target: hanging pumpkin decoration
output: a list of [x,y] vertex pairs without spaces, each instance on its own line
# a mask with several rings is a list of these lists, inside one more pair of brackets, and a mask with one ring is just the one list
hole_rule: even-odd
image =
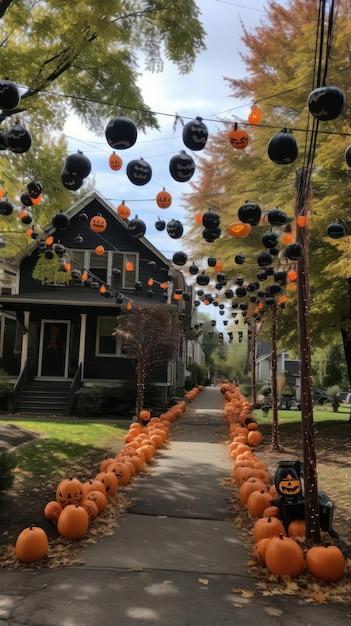
[[248,122],[251,124],[256,125],[260,123],[261,119],[261,114],[259,106],[255,103],[251,106],[251,110],[248,117]]
[[202,212],[200,212],[195,215],[195,222],[198,224],[202,224],[203,217],[204,213]]
[[170,206],[172,202],[172,196],[164,187],[163,190],[157,193],[156,198],[156,202],[159,208],[165,209],[170,207]]
[[151,180],[152,174],[152,169],[150,165],[142,157],[139,159],[135,159],[131,161],[127,164],[126,173],[129,180],[134,184],[138,186],[142,186],[146,184]]
[[288,259],[296,261],[297,260],[302,257],[303,252],[303,248],[301,244],[298,242],[295,242],[288,244],[285,249],[285,254]]
[[79,149],[77,152],[67,156],[65,163],[64,169],[67,173],[73,177],[80,179],[83,179],[90,175],[91,169],[91,163],[89,159]]
[[12,213],[14,208],[12,204],[12,203],[5,199],[1,199],[0,202],[0,215],[4,216],[8,216]]
[[274,248],[277,244],[279,240],[279,237],[277,233],[273,231],[267,231],[262,237],[262,243],[264,247],[269,249]]
[[117,207],[117,215],[123,219],[127,219],[130,217],[131,213],[130,209],[129,208],[124,202],[124,199],[121,204]]
[[12,110],[16,108],[19,103],[21,98],[19,90],[15,83],[7,79],[0,80],[0,109],[8,110]]
[[41,528],[33,525],[28,528],[24,529],[17,537],[15,548],[15,553],[18,560],[24,563],[32,563],[40,560],[46,556],[48,549],[48,538],[46,532]]
[[188,182],[192,177],[195,171],[195,165],[194,161],[191,156],[187,154],[184,150],[181,150],[179,154],[173,156],[169,163],[169,170],[172,178],[178,182]]
[[173,294],[173,299],[175,300],[179,300],[183,298],[183,293],[181,289],[176,289]]
[[181,251],[179,252],[175,252],[173,256],[173,262],[175,265],[182,266],[186,264],[187,260],[187,255],[185,252]]
[[28,193],[25,192],[21,194],[20,198],[22,205],[29,207],[33,205],[32,199],[30,197]]
[[61,181],[64,187],[71,191],[73,191],[77,190],[81,187],[83,183],[83,179],[77,176],[75,176],[69,173],[64,169],[63,169],[61,173]]
[[100,245],[97,245],[95,249],[95,253],[99,256],[100,256],[104,255],[105,251],[105,250],[104,246]]
[[346,234],[346,230],[343,224],[339,222],[334,222],[336,223],[329,224],[327,228],[327,232],[328,236],[334,239],[339,239],[345,236]]
[[37,200],[42,194],[43,188],[41,183],[37,181],[33,180],[26,185],[28,195],[32,202],[33,204],[33,200]]
[[241,253],[237,253],[239,254],[235,255],[234,260],[236,264],[241,265],[245,263],[245,256]]
[[94,216],[91,219],[89,223],[90,229],[94,232],[101,233],[105,231],[107,226],[107,222],[105,218],[99,213]]
[[261,208],[257,204],[247,201],[238,209],[238,217],[240,221],[246,224],[250,224],[252,226],[258,225],[261,217]]
[[122,167],[123,162],[121,158],[115,152],[111,152],[113,153],[109,156],[108,163],[110,168],[114,171],[119,171]]
[[61,211],[53,215],[52,221],[52,225],[55,229],[60,230],[66,230],[68,227],[70,222],[69,218],[66,213],[65,213]]
[[306,215],[298,215],[296,219],[296,224],[301,228],[305,228],[308,224],[308,216]]
[[121,115],[110,120],[105,129],[105,135],[107,142],[112,149],[117,149],[122,150],[127,149],[133,146],[137,139],[137,128],[134,122],[130,119]]
[[269,223],[274,226],[280,226],[285,225],[288,221],[288,217],[286,213],[277,207],[273,209],[272,209],[268,212],[267,217]]
[[201,286],[205,286],[209,284],[210,281],[210,277],[206,274],[204,272],[200,274],[199,274],[196,279],[197,284]]
[[318,88],[317,88],[311,92],[308,98],[308,108],[313,117],[321,121],[328,121],[337,118],[342,112],[344,106],[345,98],[343,91],[337,87],[333,86],[323,86]]
[[134,271],[134,263],[130,261],[127,261],[125,265],[125,268],[127,272],[131,272]]
[[200,116],[195,119],[189,122],[183,127],[183,131],[182,136],[185,146],[191,150],[196,151],[202,150],[205,146],[208,138],[208,131],[207,127]]
[[155,229],[161,232],[161,231],[165,230],[166,226],[166,224],[165,220],[158,219],[155,223]]
[[298,155],[298,145],[296,140],[292,133],[285,128],[284,128],[270,139],[268,146],[268,156],[274,163],[283,165],[286,164],[290,164],[295,161]]
[[233,148],[238,149],[242,149],[246,148],[249,142],[249,136],[247,131],[243,128],[239,128],[237,123],[235,123],[233,129],[229,131],[227,136],[229,142]]
[[144,236],[144,235],[146,231],[146,225],[144,221],[138,218],[137,214],[133,219],[129,221],[127,228],[132,237],[138,239]]
[[351,167],[351,145],[350,145],[346,148],[345,153],[345,160],[348,167]]
[[189,267],[189,273],[192,275],[196,275],[198,273],[198,269],[199,269],[197,265],[193,262],[192,263]]
[[7,133],[6,137],[7,143],[7,147],[13,152],[18,154],[27,152],[30,149],[32,142],[31,136],[29,132],[25,127],[18,123],[16,123]]
[[227,231],[230,236],[232,237],[239,238],[243,238],[249,235],[251,231],[251,225],[248,223],[244,223],[240,221],[241,222],[236,222],[232,223],[227,227]]
[[182,223],[178,220],[176,219],[172,219],[167,223],[166,227],[168,235],[173,239],[177,239],[181,237],[183,233],[183,227]]

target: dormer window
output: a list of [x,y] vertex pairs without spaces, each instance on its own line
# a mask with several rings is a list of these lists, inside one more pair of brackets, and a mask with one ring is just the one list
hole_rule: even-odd
[[122,252],[108,251],[102,255],[98,255],[94,252],[89,250],[75,250],[72,254],[74,261],[76,267],[87,269],[93,280],[96,280],[108,285],[115,289],[134,289],[135,283],[138,279],[138,265],[139,263],[138,254],[134,252]]

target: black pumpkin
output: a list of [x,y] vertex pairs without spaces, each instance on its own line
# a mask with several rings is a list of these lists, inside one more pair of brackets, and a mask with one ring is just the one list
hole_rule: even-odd
[[189,269],[189,273],[193,275],[196,275],[198,272],[198,267],[194,262],[190,265]]
[[77,152],[70,155],[66,158],[64,169],[68,174],[75,178],[84,179],[90,174],[91,170],[91,163],[89,159],[82,152],[78,150]]
[[165,220],[158,219],[155,223],[155,229],[161,232],[161,231],[165,230],[166,226],[166,224]]
[[173,255],[173,262],[175,265],[182,266],[186,264],[187,260],[187,255],[185,252],[181,251],[177,252],[176,251]]
[[283,286],[287,285],[286,284],[287,276],[287,272],[284,270],[278,270],[274,272],[274,280]]
[[298,242],[294,242],[292,243],[287,245],[285,249],[285,256],[291,260],[297,260],[302,257],[303,249],[302,245]]
[[272,283],[274,284],[269,285],[267,289],[268,289],[270,293],[275,294],[277,294],[281,292],[282,290],[281,285],[280,285],[277,283]]
[[83,179],[79,177],[77,177],[69,173],[64,169],[61,173],[61,181],[64,187],[69,190],[72,191],[78,190],[82,185],[83,183]]
[[0,81],[0,109],[10,110],[14,109],[18,106],[21,97],[17,85],[11,81],[5,79]]
[[53,216],[52,221],[52,226],[56,229],[60,230],[64,230],[68,228],[70,220],[66,213],[60,211]]
[[13,207],[12,203],[5,199],[1,199],[0,202],[0,215],[5,216],[6,216],[10,215],[13,211],[14,207]]
[[136,217],[134,218],[128,222],[127,228],[132,237],[138,239],[144,236],[144,235],[146,231],[146,225],[144,221],[138,218],[138,216],[134,216]]
[[271,209],[268,213],[267,218],[269,223],[274,226],[279,226],[284,225],[288,222],[288,217],[286,213],[277,207],[273,209]]
[[195,165],[194,161],[191,156],[187,154],[184,150],[181,150],[179,154],[173,156],[169,163],[169,170],[172,178],[178,182],[185,182],[189,181],[192,177],[195,171]]
[[37,199],[41,194],[43,190],[43,188],[42,184],[38,181],[32,180],[27,185],[27,192],[29,197],[35,199]]
[[234,293],[232,289],[229,289],[225,291],[225,297],[229,299],[233,297],[234,295]]
[[350,145],[346,148],[345,153],[345,159],[348,166],[349,167],[351,167],[351,145]]
[[215,257],[211,256],[209,258],[208,256],[207,263],[209,267],[215,267],[216,263],[217,263],[217,259]]
[[234,260],[236,264],[240,265],[244,264],[245,260],[245,256],[241,253],[237,253],[239,254],[235,255]]
[[201,286],[205,286],[209,284],[210,280],[210,278],[207,274],[203,273],[202,273],[198,275],[196,279],[197,284]]
[[271,255],[267,252],[261,252],[257,257],[257,262],[260,267],[266,267],[271,264],[272,260],[272,259]]
[[33,219],[33,218],[30,212],[26,212],[23,216],[22,214],[21,221],[22,223],[27,225],[32,223]]
[[25,153],[30,149],[32,142],[31,136],[29,132],[25,127],[18,123],[16,123],[7,133],[7,145],[10,150],[15,153]]
[[137,129],[133,120],[121,115],[109,121],[105,129],[105,135],[107,142],[111,148],[120,150],[127,149],[133,146],[137,139]]
[[343,91],[334,86],[324,86],[315,89],[310,94],[308,98],[308,107],[311,114],[318,120],[323,121],[333,120],[339,116],[343,110],[345,99]]
[[239,297],[245,297],[247,292],[246,291],[245,287],[238,286],[236,289],[236,296]]
[[211,243],[221,236],[221,229],[222,228],[218,227],[216,228],[205,228],[202,234],[203,238],[209,243]]
[[0,151],[5,150],[6,150],[8,146],[7,141],[7,132],[3,131],[0,131]]
[[183,233],[183,226],[182,224],[179,220],[173,219],[167,223],[166,227],[168,235],[173,239],[177,239],[181,237]]
[[202,217],[202,223],[205,228],[210,228],[208,229],[216,228],[219,226],[220,222],[220,216],[215,212],[211,210],[208,210],[210,211],[205,212]]
[[182,135],[185,146],[191,150],[196,151],[202,150],[205,146],[208,138],[208,130],[201,117],[195,117],[197,118],[189,122],[184,126]]
[[275,302],[275,299],[273,295],[267,295],[265,298],[264,302],[266,306],[273,306]]
[[264,247],[270,249],[275,247],[279,239],[279,238],[278,234],[272,231],[270,231],[265,233],[262,237],[262,243]]
[[258,224],[260,220],[261,216],[261,208],[257,204],[246,201],[238,210],[238,217],[241,222],[249,224],[253,226]]
[[127,176],[132,183],[138,186],[142,186],[146,184],[151,180],[152,174],[152,169],[149,163],[148,163],[142,158],[138,159],[131,160],[127,165],[126,172]]
[[269,142],[267,151],[270,160],[277,164],[289,164],[296,160],[298,153],[298,145],[294,135],[285,128],[273,136]]
[[336,223],[329,224],[327,228],[327,232],[328,236],[334,239],[339,239],[345,236],[346,234],[346,230],[343,224],[336,222]]

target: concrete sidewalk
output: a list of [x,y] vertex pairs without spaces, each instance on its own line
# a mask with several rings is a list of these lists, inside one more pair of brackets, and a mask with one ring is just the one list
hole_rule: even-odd
[[255,579],[251,577],[247,562],[250,556],[234,523],[230,502],[232,493],[226,480],[230,475],[232,466],[225,443],[227,430],[223,416],[223,397],[218,388],[207,388],[201,392],[179,420],[172,425],[169,447],[159,450],[153,472],[141,479],[131,494],[132,501],[113,533],[84,548],[80,554],[84,565],[53,569],[0,570],[0,625],[17,626],[123,626],[160,624],[166,626],[246,626],[299,625],[322,626],[341,626],[351,622],[351,608],[344,605],[309,605],[292,595],[266,596],[257,591]]

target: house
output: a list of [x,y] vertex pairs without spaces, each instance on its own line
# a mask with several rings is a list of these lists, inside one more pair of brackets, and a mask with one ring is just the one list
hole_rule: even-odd
[[[256,343],[256,381],[263,384],[269,382],[271,377],[271,346],[270,342],[261,341]],[[277,374],[280,375],[290,376],[289,381],[285,380],[287,384],[295,384],[295,379],[291,378],[293,375],[294,369],[291,364],[296,362],[289,360],[289,354],[286,352],[281,352],[277,354]]]
[[[195,359],[203,360],[200,335],[189,332],[196,326],[196,311],[191,290],[186,283],[184,275],[145,238],[129,227],[130,221],[120,218],[113,206],[96,191],[92,190],[74,203],[64,212],[55,215],[43,239],[34,240],[10,268],[4,266],[3,271],[11,272],[10,288],[1,283],[0,366],[16,380],[14,412],[47,412],[59,414],[69,412],[74,394],[78,387],[100,384],[120,386],[135,378],[133,363],[123,349],[121,341],[112,337],[118,310],[122,307],[163,303],[179,318],[183,331],[180,336],[178,354],[153,374],[153,383],[159,387],[164,403],[178,388],[183,388],[188,361]],[[10,319],[15,330],[5,347],[4,323]],[[185,296],[177,300],[172,297],[177,289]]]

